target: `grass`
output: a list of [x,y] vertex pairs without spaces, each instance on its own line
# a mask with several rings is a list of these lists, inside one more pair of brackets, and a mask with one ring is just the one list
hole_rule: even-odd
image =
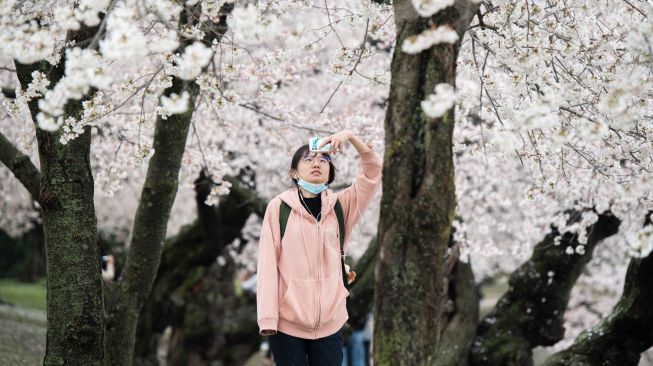
[[25,283],[12,279],[0,279],[0,299],[4,302],[12,305],[0,305],[0,365],[27,366],[42,364],[45,352],[46,334],[46,283],[44,278],[36,283]]
[[32,309],[46,311],[46,288],[45,277],[36,283],[23,283],[13,279],[0,279],[0,299],[5,302],[13,304],[22,308]]
[[481,290],[482,296],[480,304],[480,320],[491,311],[494,307],[497,302],[504,293],[508,290],[508,286],[507,277],[501,277],[496,280],[495,283],[487,285],[481,286]]

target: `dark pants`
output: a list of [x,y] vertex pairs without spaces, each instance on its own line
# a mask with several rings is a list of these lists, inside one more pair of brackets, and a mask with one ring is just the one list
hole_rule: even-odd
[[329,336],[312,340],[296,337],[280,332],[269,337],[269,342],[273,357],[276,366],[341,366],[343,361],[342,347],[344,341],[341,328],[340,330]]

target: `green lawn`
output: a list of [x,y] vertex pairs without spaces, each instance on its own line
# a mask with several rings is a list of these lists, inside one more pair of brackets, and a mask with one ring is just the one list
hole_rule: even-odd
[[36,284],[22,283],[13,279],[0,279],[0,300],[13,305],[0,305],[0,365],[29,366],[42,364],[45,352],[46,334],[46,286],[44,278]]
[[23,308],[42,310],[46,311],[46,288],[45,277],[37,283],[32,284],[28,283],[23,283],[13,279],[0,279],[0,299],[5,302],[17,305]]

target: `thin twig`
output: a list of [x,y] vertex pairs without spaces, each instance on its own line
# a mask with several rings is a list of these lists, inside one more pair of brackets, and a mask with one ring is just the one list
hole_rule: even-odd
[[[359,56],[352,69],[349,71],[348,76],[351,76],[355,71],[360,62],[365,49],[365,45],[367,41],[367,37],[369,28],[369,18],[366,23],[366,26],[363,39],[359,48]],[[342,79],[332,93],[327,101],[322,108],[320,112],[322,114],[331,100],[335,94],[339,89],[343,82]],[[328,13],[328,8],[327,11]]]
[[320,114],[322,114],[329,103],[334,95],[338,90],[342,84],[343,83],[342,79],[338,84],[334,91],[331,94],[329,98],[322,108],[320,112]]

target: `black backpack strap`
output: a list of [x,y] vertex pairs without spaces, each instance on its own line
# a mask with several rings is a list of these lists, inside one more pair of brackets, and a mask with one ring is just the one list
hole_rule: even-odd
[[[341,264],[343,276],[343,282],[346,288],[349,289],[349,285],[347,279],[347,275],[344,264],[344,252],[345,230],[345,224],[344,213],[341,204],[337,199],[334,209],[337,218],[339,230],[340,251],[341,257]],[[280,228],[281,240],[285,233],[286,228],[289,216],[291,211],[291,207],[287,203],[282,200],[280,206],[279,216]]]
[[337,200],[334,209],[337,218],[339,229],[340,248],[341,260],[342,271],[343,277],[343,282],[346,288],[349,289],[349,285],[347,279],[347,273],[345,269],[344,254],[345,229],[345,222],[343,210],[339,200]]
[[281,202],[279,214],[280,227],[280,231],[281,235],[280,238],[282,239],[285,233],[285,231],[290,213],[291,212],[291,208],[286,202],[282,200]]
[[345,229],[345,223],[343,209],[338,199],[335,204],[334,210],[337,218],[339,228],[340,248],[344,255],[344,251]]

